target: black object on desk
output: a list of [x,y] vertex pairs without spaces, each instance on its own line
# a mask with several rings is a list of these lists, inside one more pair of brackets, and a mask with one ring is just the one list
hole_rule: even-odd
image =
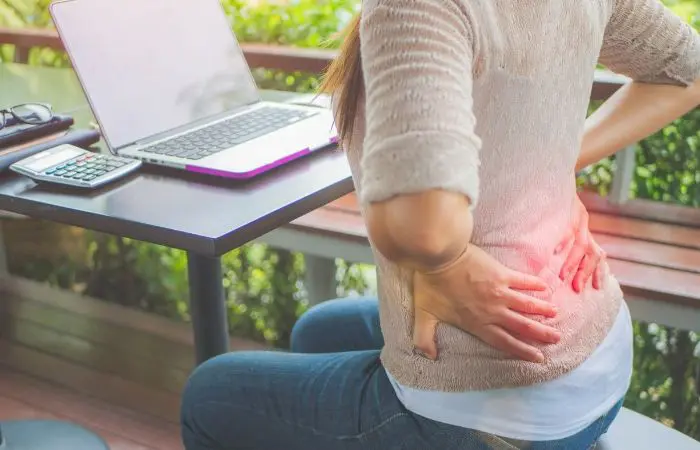
[[74,123],[72,116],[62,115],[54,115],[48,122],[36,124],[26,123],[11,119],[5,119],[4,126],[0,127],[0,149],[4,149],[8,147],[28,142],[69,129]]
[[329,150],[305,157],[258,178],[244,183],[201,177],[186,176],[180,171],[146,169],[116,186],[82,193],[43,188],[27,178],[9,175],[0,177],[0,209],[30,216],[185,250],[188,254],[191,312],[195,338],[197,361],[201,362],[227,351],[229,341],[220,260],[220,256],[352,191],[353,187],[349,166],[344,152]]

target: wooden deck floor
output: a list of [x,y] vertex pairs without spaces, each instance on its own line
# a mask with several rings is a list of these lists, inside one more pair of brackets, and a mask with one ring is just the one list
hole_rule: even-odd
[[[0,280],[0,420],[31,418],[57,418],[74,422],[88,427],[106,439],[114,450],[182,450],[178,421],[180,393],[193,364],[192,334],[188,325],[168,321],[158,317],[53,289],[41,284],[15,278]],[[233,338],[230,345],[233,350],[263,348],[260,344]]]
[[131,409],[116,406],[100,400],[33,377],[9,368],[0,366],[0,423],[5,420],[32,419],[43,418],[65,420],[82,425],[92,430],[104,438],[110,446],[111,450],[175,450],[182,449],[179,437],[179,427],[176,423],[157,418]]

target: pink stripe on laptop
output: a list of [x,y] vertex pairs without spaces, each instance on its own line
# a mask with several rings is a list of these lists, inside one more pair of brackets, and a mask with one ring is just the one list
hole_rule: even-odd
[[189,165],[185,166],[187,171],[210,175],[221,177],[239,179],[244,179],[253,177],[285,164],[291,161],[308,154],[311,153],[309,147],[289,155],[279,160],[252,170],[248,172],[231,172],[217,169],[213,169],[199,166]]

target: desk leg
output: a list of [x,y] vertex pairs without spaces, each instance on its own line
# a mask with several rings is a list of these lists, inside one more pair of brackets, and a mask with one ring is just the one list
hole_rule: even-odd
[[3,222],[0,217],[0,277],[4,276],[8,274],[7,258],[5,248],[3,233]]
[[224,295],[221,263],[220,258],[200,255],[189,252],[188,257],[188,267],[190,294],[190,309],[194,333],[194,337],[197,365],[215,356],[228,352],[228,346],[229,340],[227,314]]

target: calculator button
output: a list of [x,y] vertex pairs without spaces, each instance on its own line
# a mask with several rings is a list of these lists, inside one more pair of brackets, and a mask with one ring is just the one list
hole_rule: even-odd
[[62,176],[67,172],[64,170],[58,170],[53,174],[56,176]]
[[83,180],[88,181],[90,181],[96,178],[97,176],[94,174],[86,174],[83,176]]
[[107,172],[103,170],[99,170],[94,173],[94,174],[97,178],[98,177],[105,174]]
[[72,171],[67,171],[63,176],[67,178],[69,178],[76,174],[76,172]]

